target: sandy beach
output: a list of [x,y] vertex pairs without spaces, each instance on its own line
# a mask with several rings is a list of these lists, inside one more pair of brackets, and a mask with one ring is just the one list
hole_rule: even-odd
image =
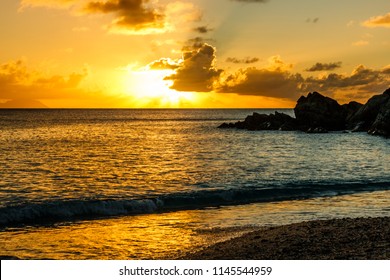
[[377,260],[390,259],[390,217],[377,218],[337,219],[333,220],[313,221],[268,228],[257,230],[229,240],[224,242],[218,243],[194,253],[185,256],[184,259],[200,260],[209,259],[260,259],[283,260],[306,260],[311,259],[334,260],[345,259],[352,260],[356,259],[363,260]]

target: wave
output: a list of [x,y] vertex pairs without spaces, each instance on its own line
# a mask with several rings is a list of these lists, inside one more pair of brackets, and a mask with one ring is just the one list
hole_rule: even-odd
[[263,202],[272,202],[305,199],[321,197],[333,196],[372,191],[390,190],[390,183],[386,182],[368,182],[364,183],[314,184],[308,183],[300,184],[292,183],[259,188],[249,188],[237,189],[198,191],[183,193],[175,193],[154,197],[139,199],[84,200],[56,201],[51,201],[39,203],[33,203],[15,206],[8,206],[0,208],[0,227],[31,225],[36,225],[68,221],[109,217],[116,216],[134,215],[167,212],[180,210],[203,209],[209,207],[215,207],[231,205],[238,205]]

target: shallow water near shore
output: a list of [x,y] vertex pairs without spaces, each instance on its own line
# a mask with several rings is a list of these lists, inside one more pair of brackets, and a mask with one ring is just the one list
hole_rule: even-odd
[[2,255],[13,256],[24,259],[175,259],[215,243],[239,236],[246,232],[252,231],[262,227],[277,226],[305,221],[346,218],[369,217],[383,217],[390,216],[390,191],[377,192],[302,200],[296,201],[265,203],[223,207],[211,209],[179,211],[161,214],[150,214],[103,219],[25,228],[11,228],[6,231],[0,232],[1,243],[0,248]]
[[[388,216],[390,212],[390,143],[388,139],[357,133],[306,134],[299,132],[221,130],[216,128],[220,123],[241,120],[253,112],[269,113],[273,110],[243,110],[0,110],[0,227],[0,255],[37,259],[147,259],[174,258],[203,246],[231,237],[259,226],[279,225],[317,219]],[[293,115],[292,110],[278,110]]]

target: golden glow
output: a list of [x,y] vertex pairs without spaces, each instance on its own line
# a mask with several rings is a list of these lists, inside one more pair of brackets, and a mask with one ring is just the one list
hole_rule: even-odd
[[172,82],[164,80],[165,77],[172,73],[172,70],[150,70],[146,69],[136,70],[132,70],[132,67],[128,67],[123,79],[123,91],[131,97],[135,99],[134,101],[137,107],[154,107],[173,108],[190,107],[191,103],[196,102],[196,94],[189,92],[180,92],[170,89]]
[[[121,1],[71,0],[9,0],[0,2],[0,33],[4,35],[2,46],[5,51],[0,53],[0,108],[27,107],[65,107],[76,108],[105,107],[134,108],[138,107],[187,108],[294,107],[296,99],[310,91],[317,91],[336,98],[340,102],[359,101],[364,103],[370,96],[383,92],[389,85],[389,78],[382,68],[388,64],[389,28],[390,15],[386,0],[378,0],[375,7],[367,8],[365,0],[355,0],[353,8],[347,1],[327,1],[321,8],[324,14],[318,15],[318,2],[305,0],[291,1],[249,1],[244,5],[238,1],[217,0],[213,1],[170,0],[136,1],[134,5],[124,5]],[[173,71],[158,68],[155,72],[146,66],[162,59],[174,62],[167,67],[179,72],[174,81],[177,90],[190,90],[194,92],[178,92],[170,89],[171,82],[163,79]],[[318,64],[329,64],[340,61],[339,66],[323,73],[324,79],[314,78],[318,73],[305,71]],[[353,70],[363,64],[373,76],[372,82],[367,85],[364,75],[354,75]],[[118,69],[127,64],[136,64],[137,68],[118,73]],[[199,52],[201,46],[206,43],[215,49],[206,48]],[[325,79],[330,74],[338,80]],[[275,21],[275,15],[280,15],[281,21]],[[224,87],[213,87],[224,82]],[[303,14],[301,8],[304,3],[305,9]]]

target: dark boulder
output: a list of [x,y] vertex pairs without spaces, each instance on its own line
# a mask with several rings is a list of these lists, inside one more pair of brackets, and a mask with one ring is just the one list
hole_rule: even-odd
[[233,123],[223,123],[219,126],[217,127],[220,128],[224,128],[222,129],[229,128],[235,128],[235,124]]
[[255,130],[296,130],[296,123],[295,119],[283,113],[275,112],[275,114],[271,114],[269,115],[265,114],[253,113],[253,115],[247,116],[245,120],[241,122],[231,123],[224,123],[218,127],[221,128],[233,128],[250,130],[254,131]]
[[363,107],[363,104],[360,103],[355,101],[351,101],[350,103],[342,105],[342,107],[344,111],[345,119],[346,123],[349,123],[351,118],[355,115],[357,111]]
[[377,118],[379,113],[384,105],[387,104],[390,99],[390,89],[387,89],[384,93],[380,95],[376,95],[369,99],[367,103],[358,110],[348,121],[348,128],[354,131],[366,131],[370,130]]
[[336,101],[328,97],[326,97],[317,92],[312,92],[314,93],[309,93],[307,97],[302,96],[298,101],[294,109],[296,119],[299,124],[303,130],[307,130],[312,129],[321,128],[328,131],[334,131],[341,130],[345,129],[345,124],[346,114],[344,108]]
[[382,106],[373,124],[370,128],[368,132],[370,134],[375,135],[379,135],[383,136],[390,137],[390,99],[386,104]]

